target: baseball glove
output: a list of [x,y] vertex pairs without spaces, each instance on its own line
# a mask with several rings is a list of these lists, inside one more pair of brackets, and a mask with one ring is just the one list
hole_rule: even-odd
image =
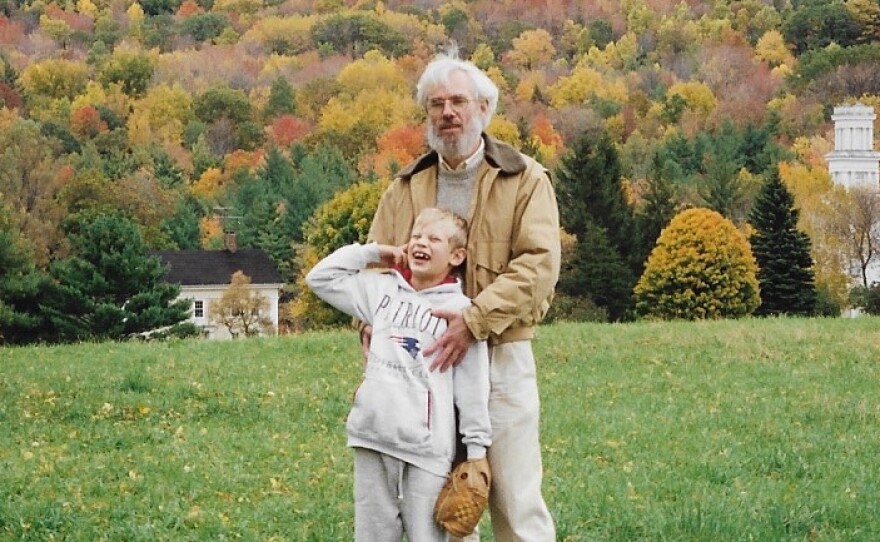
[[491,475],[488,462],[485,458],[468,460],[458,464],[448,476],[438,496],[434,509],[434,518],[447,532],[458,537],[463,537],[472,533],[478,524],[487,503],[491,481]]

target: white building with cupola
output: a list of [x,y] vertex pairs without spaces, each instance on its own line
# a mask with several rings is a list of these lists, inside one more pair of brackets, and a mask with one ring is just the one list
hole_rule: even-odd
[[825,156],[833,183],[849,188],[856,187],[871,187],[880,190],[880,153],[874,149],[874,121],[876,117],[873,107],[857,104],[835,107],[831,118],[834,123],[835,135],[834,139],[835,149]]
[[[849,190],[856,189],[865,189],[874,193],[876,198],[880,198],[880,153],[874,149],[874,122],[877,116],[873,107],[858,103],[854,105],[843,105],[835,107],[831,118],[834,123],[834,150],[825,155],[832,182]],[[866,270],[867,285],[880,281],[880,254],[876,254]],[[849,273],[855,275],[856,268],[860,269],[861,265],[856,265]],[[876,223],[874,229],[880,229],[880,223]],[[855,283],[862,284],[861,276]]]

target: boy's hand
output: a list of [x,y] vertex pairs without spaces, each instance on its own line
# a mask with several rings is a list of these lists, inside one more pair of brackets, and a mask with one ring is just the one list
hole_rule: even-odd
[[407,263],[407,256],[406,249],[407,245],[398,246],[384,245],[379,245],[379,255],[382,264],[388,267],[396,266],[399,267],[406,267]]

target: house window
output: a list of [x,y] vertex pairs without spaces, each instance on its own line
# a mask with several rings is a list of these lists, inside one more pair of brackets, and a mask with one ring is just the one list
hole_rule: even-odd
[[194,318],[204,318],[204,301],[200,300],[194,300]]

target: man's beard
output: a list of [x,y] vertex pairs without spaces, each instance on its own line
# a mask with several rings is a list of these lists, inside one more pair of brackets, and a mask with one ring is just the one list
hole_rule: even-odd
[[465,158],[478,146],[481,135],[481,128],[477,118],[472,118],[468,124],[464,126],[461,134],[445,136],[439,134],[435,124],[429,122],[426,132],[426,137],[429,147],[445,158]]

